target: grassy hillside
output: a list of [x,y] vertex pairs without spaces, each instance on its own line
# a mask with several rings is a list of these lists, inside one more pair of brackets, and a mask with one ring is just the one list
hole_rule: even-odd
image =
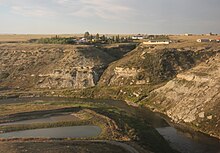
[[134,50],[128,54],[123,58],[113,63],[106,69],[99,82],[99,85],[104,86],[106,85],[109,86],[121,85],[120,86],[128,85],[153,84],[151,85],[159,84],[163,82],[167,81],[175,77],[179,73],[183,71],[187,70],[191,68],[210,57],[216,53],[214,47],[208,48],[198,48],[194,49],[188,48],[174,48],[163,46],[163,48],[159,47],[149,46],[140,45]]

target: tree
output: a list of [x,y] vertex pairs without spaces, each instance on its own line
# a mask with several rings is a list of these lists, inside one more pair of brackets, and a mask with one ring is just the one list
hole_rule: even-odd
[[89,32],[85,32],[84,37],[84,38],[88,39],[90,35],[90,33]]
[[99,42],[99,34],[97,33],[95,38],[97,42],[98,40]]
[[112,39],[113,42],[115,42],[115,36],[113,36]]
[[92,41],[94,37],[92,36],[94,35],[90,35],[89,38],[90,41]]
[[120,41],[120,36],[118,34],[116,37],[116,42],[119,43]]
[[101,41],[106,41],[106,36],[104,34],[101,39],[103,40]]

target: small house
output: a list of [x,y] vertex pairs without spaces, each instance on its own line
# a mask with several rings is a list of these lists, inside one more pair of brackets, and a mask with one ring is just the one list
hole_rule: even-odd
[[78,40],[78,43],[86,43],[87,41],[87,39],[85,38],[80,38],[82,39]]
[[140,40],[144,39],[144,36],[143,36],[139,34],[140,35],[132,36],[133,41],[134,40]]
[[193,36],[193,34],[189,33],[187,33],[183,35],[187,36]]

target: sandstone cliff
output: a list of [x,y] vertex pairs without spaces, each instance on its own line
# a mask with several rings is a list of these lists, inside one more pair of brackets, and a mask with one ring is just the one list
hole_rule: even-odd
[[208,51],[204,48],[198,51],[193,50],[189,48],[163,48],[151,47],[140,45],[136,49],[129,53],[123,58],[111,64],[101,77],[100,82],[99,80],[99,85],[103,86],[107,85],[110,86],[121,85],[119,86],[130,85],[144,85],[149,84],[153,85],[158,84],[171,79],[175,77],[179,73],[185,70],[192,68],[200,62],[215,54],[213,51]]
[[183,73],[178,74],[175,79],[170,81],[164,86],[153,91],[149,97],[145,100],[148,106],[155,108],[160,111],[166,114],[176,122],[183,123],[188,125],[196,129],[214,136],[220,138],[220,83],[220,53],[219,53],[204,62],[193,68]]
[[56,88],[56,89],[63,88],[83,88],[88,87],[95,86],[100,76],[109,63],[115,60],[115,58],[99,49],[95,47],[89,46],[82,46],[60,45],[49,45],[27,44],[2,44],[0,47],[0,86],[10,88]]

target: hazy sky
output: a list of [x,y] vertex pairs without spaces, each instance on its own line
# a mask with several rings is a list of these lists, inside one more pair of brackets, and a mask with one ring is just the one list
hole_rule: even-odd
[[220,33],[220,0],[0,0],[0,33],[83,33],[86,31],[93,33],[142,33],[155,34],[162,33],[166,34],[168,33],[172,34],[187,33],[207,33],[211,32],[216,33]]

